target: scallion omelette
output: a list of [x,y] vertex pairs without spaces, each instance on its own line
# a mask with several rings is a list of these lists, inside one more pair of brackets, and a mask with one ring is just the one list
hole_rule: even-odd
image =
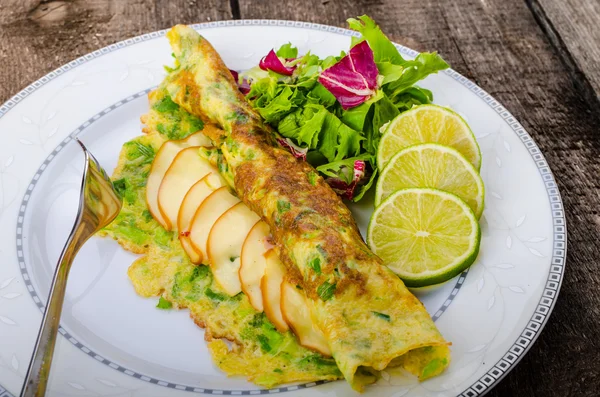
[[[377,380],[379,372],[389,366],[401,366],[422,380],[440,374],[450,363],[450,349],[421,303],[364,243],[348,208],[309,164],[296,158],[276,142],[276,132],[267,127],[240,92],[228,69],[210,43],[188,26],[177,25],[168,34],[176,61],[163,83],[149,95],[150,112],[142,118],[145,134],[124,145],[112,180],[125,201],[119,217],[105,231],[126,249],[143,255],[127,271],[137,293],[145,297],[160,296],[159,308],[188,308],[192,318],[204,331],[215,364],[229,375],[240,375],[265,388],[288,382],[345,379],[356,391]],[[265,255],[250,255],[250,226],[260,222],[269,235],[263,239]],[[196,162],[215,175],[214,186],[199,174]],[[231,254],[242,247],[241,255]]]

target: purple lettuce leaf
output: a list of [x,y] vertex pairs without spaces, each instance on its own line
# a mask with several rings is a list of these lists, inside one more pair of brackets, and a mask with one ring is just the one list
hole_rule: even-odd
[[334,65],[326,69],[320,74],[319,81],[329,91],[334,95],[344,110],[357,106],[365,102],[374,94],[377,87],[377,82],[378,70],[374,60],[373,52],[366,41],[363,41],[353,47],[347,55]]
[[274,50],[271,50],[266,56],[262,58],[259,64],[259,67],[264,70],[270,70],[277,73],[288,76],[291,76],[296,67],[297,66],[287,66],[283,62],[287,63],[291,60],[283,60],[277,56]]
[[305,161],[308,150],[308,148],[303,148],[295,144],[291,139],[287,138],[277,138],[278,143],[287,150],[291,153],[297,158]]
[[243,94],[245,95],[249,93],[250,91],[250,82],[245,78],[244,77],[240,83],[239,77],[239,73],[235,70],[229,69],[229,70],[238,86],[239,91]]
[[341,178],[331,177],[326,177],[325,180],[336,193],[342,197],[347,199],[351,201],[354,197],[355,190],[359,184],[365,177],[366,164],[364,160],[355,160],[353,165],[353,169],[352,178],[349,182]]

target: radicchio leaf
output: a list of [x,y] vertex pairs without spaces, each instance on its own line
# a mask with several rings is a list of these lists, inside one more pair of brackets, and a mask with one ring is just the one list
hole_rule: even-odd
[[270,70],[277,73],[288,76],[291,76],[296,67],[296,66],[289,67],[285,65],[283,61],[277,56],[274,50],[271,50],[266,56],[262,58],[259,64],[259,67],[264,70]]
[[278,138],[277,140],[279,144],[285,148],[295,156],[293,157],[295,157],[304,161],[306,160],[306,155],[308,151],[308,148],[303,148],[294,144],[292,140],[288,138]]
[[245,95],[249,93],[250,91],[250,85],[249,81],[245,78],[244,77],[241,83],[239,80],[239,74],[237,71],[229,69],[229,70],[238,86],[239,91],[243,94]]
[[361,160],[355,160],[353,167],[353,176],[352,181],[348,183],[341,179],[332,177],[326,178],[326,181],[335,192],[342,197],[351,200],[354,196],[354,192],[359,183],[365,176],[365,170],[366,166],[365,161]]
[[333,94],[340,103],[344,110],[357,106],[369,99],[375,92],[377,85],[377,80],[378,70],[374,60],[373,52],[366,41],[363,41],[353,47],[348,54],[337,63],[322,72],[319,78],[319,82]]

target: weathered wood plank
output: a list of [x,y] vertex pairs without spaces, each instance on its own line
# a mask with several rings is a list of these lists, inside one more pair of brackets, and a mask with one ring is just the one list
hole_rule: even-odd
[[28,84],[54,69],[75,58],[112,43],[147,32],[167,28],[177,23],[193,23],[232,18],[229,3],[218,0],[158,0],[150,1],[91,0],[57,1],[23,0],[0,0],[0,7],[0,80],[0,103],[4,102],[12,95]]
[[572,76],[582,91],[588,91],[591,87],[596,98],[600,100],[600,3],[596,0],[527,0],[534,15],[547,33],[553,44],[559,52],[563,61],[571,72]]
[[595,396],[600,388],[600,376],[597,368],[586,363],[585,357],[600,356],[600,332],[597,325],[600,314],[600,279],[598,269],[600,253],[597,242],[600,230],[600,199],[597,194],[600,183],[596,177],[600,171],[600,142],[597,129],[600,119],[592,105],[583,98],[556,52],[524,2],[516,0],[467,0],[429,1],[408,0],[399,2],[393,0],[331,1],[307,0],[299,2],[289,0],[278,2],[276,7],[267,2],[256,0],[240,0],[241,18],[295,19],[344,26],[346,18],[367,13],[375,19],[393,40],[419,50],[437,50],[460,72],[470,77],[499,100],[523,123],[542,149],[555,173],[562,193],[569,225],[569,251],[567,271],[560,298],[547,326],[536,343],[518,366],[488,395],[495,396]]

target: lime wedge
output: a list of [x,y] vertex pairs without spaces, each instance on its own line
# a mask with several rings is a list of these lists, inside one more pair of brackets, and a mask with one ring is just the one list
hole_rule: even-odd
[[440,283],[448,280],[457,275],[474,262],[478,254],[481,236],[479,225],[473,212],[468,205],[455,195],[440,190],[427,188],[400,189],[392,194],[375,209],[368,228],[367,241],[370,248],[394,272],[410,287],[421,287]]
[[449,109],[435,105],[422,105],[414,107],[410,110],[399,115],[386,126],[381,139],[377,155],[377,166],[381,171],[390,159],[399,151],[410,146],[421,143],[437,143],[455,148],[479,171],[481,160],[479,147],[472,132],[466,122],[456,113]]
[[411,146],[402,150],[392,157],[380,174],[376,189],[375,202],[376,206],[396,190],[405,188],[418,187],[426,187],[439,189],[456,195],[466,202],[479,220],[483,210],[484,198],[484,186],[481,178],[477,171],[466,158],[453,148],[436,144],[428,143]]

